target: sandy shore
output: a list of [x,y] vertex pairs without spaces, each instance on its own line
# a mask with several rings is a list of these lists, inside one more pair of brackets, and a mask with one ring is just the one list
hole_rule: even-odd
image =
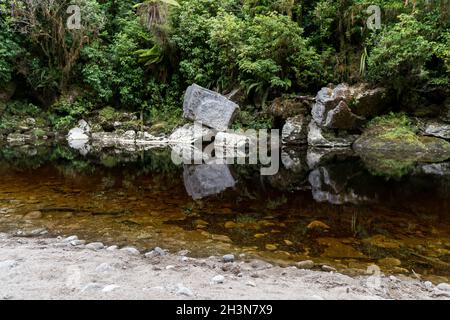
[[211,257],[204,259],[189,258],[187,253],[167,254],[154,252],[146,255],[139,253],[132,249],[99,248],[95,249],[95,245],[84,245],[82,241],[70,242],[63,239],[33,238],[20,238],[0,233],[0,299],[450,299],[450,291],[446,291],[445,285],[439,287],[413,279],[384,276],[374,277],[365,276],[353,278],[334,272],[325,272],[299,269],[295,267],[282,268],[256,260],[247,260],[243,256],[232,262],[225,263],[222,257]]

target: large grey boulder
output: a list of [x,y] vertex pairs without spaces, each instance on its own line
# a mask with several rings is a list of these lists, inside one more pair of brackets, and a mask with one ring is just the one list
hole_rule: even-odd
[[299,145],[307,143],[308,133],[308,127],[311,117],[303,114],[300,114],[296,116],[287,119],[285,124],[282,129],[282,142],[285,144]]
[[313,147],[328,147],[332,148],[337,147],[350,147],[353,143],[358,137],[357,135],[349,135],[343,132],[337,134],[333,131],[328,129],[324,129],[318,126],[314,120],[312,120],[309,125],[308,138],[308,144]]
[[322,88],[318,93],[316,97],[316,102],[313,106],[312,113],[313,118],[317,124],[321,127],[333,129],[341,129],[345,130],[357,128],[364,123],[365,119],[379,114],[384,110],[388,103],[386,91],[384,88],[378,88],[372,89],[366,84],[359,84],[354,86],[350,86],[346,84],[340,84],[334,88]]
[[227,189],[227,188],[234,187],[236,183],[227,165],[225,164],[221,164],[209,163],[211,164],[195,165],[185,165],[183,175],[185,187],[188,194],[195,200],[203,198],[212,195],[220,193]]
[[229,127],[239,106],[222,95],[216,92],[204,88],[193,83],[186,91],[183,105],[184,117],[188,119],[192,120],[219,131],[226,131]]

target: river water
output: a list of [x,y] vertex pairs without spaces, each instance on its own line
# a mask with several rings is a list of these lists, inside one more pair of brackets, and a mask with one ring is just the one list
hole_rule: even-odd
[[425,164],[386,160],[364,160],[347,150],[284,150],[281,156],[281,169],[275,176],[261,176],[258,166],[244,165],[176,165],[172,163],[169,148],[130,152],[107,149],[83,155],[63,144],[37,146],[0,146],[0,231],[13,233],[19,236],[59,236],[77,235],[82,239],[120,245],[133,245],[144,251],[159,246],[174,252],[184,249],[191,251],[191,256],[199,257],[229,253],[242,254],[249,258],[256,257],[284,265],[310,259],[317,263],[330,265],[342,272],[353,275],[364,273],[370,265],[377,264],[387,274],[408,274],[437,282],[448,281],[450,277],[450,167],[449,163]]

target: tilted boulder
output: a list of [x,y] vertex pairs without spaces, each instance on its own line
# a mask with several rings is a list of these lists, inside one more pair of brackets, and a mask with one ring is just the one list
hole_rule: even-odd
[[192,120],[219,131],[226,131],[229,127],[239,107],[239,106],[222,95],[216,92],[204,88],[193,83],[186,91],[183,105],[184,117],[188,119]]

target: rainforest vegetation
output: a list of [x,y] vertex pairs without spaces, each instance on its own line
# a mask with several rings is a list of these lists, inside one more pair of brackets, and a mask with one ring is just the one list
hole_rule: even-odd
[[[225,94],[234,92],[242,108],[239,121],[247,127],[270,122],[266,106],[275,98],[284,95],[312,95],[329,83],[346,83],[367,82],[391,89],[399,108],[413,109],[440,103],[450,90],[450,29],[448,0],[413,1],[397,0],[149,0],[141,2],[137,0],[0,0],[0,90],[15,92],[11,98],[0,103],[0,128],[6,126],[14,114],[42,115],[57,129],[67,129],[82,117],[92,113],[105,113],[123,110],[140,114],[148,124],[164,123],[169,127],[182,122],[182,98],[186,87],[194,82]],[[368,28],[367,21],[373,13],[366,10],[373,4],[381,7],[380,28]],[[69,28],[72,12],[67,8],[76,4],[80,9],[80,28]]]

